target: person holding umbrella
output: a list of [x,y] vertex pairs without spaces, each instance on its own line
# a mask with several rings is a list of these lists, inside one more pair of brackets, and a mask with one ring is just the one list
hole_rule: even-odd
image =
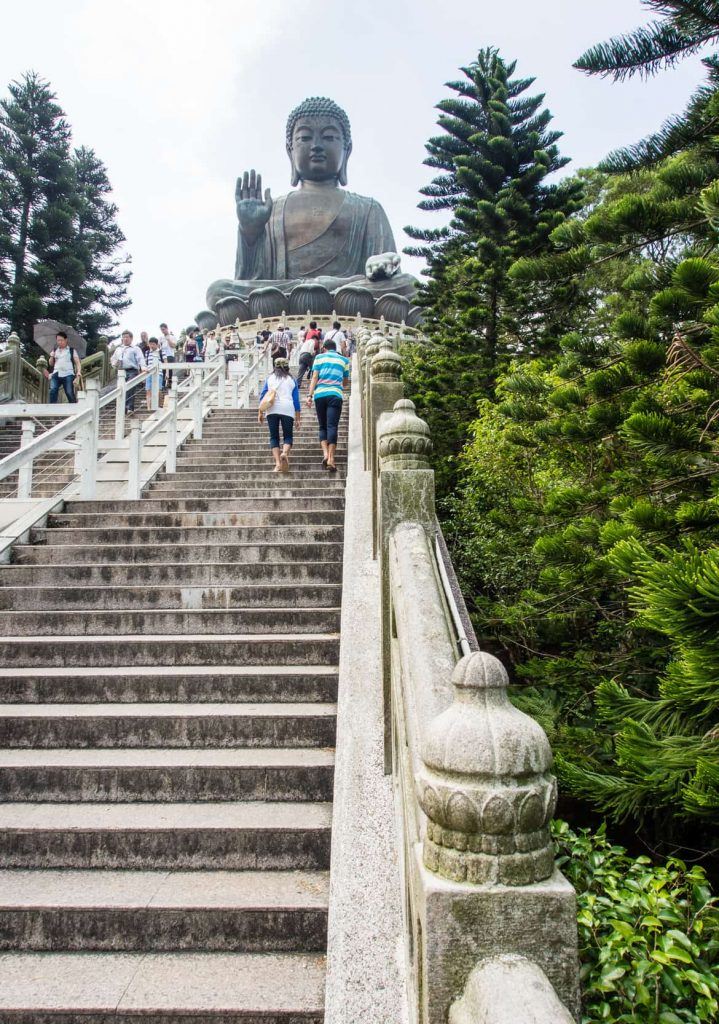
[[62,386],[68,402],[72,403],[76,402],[75,385],[81,374],[81,365],[79,356],[74,348],[69,347],[67,332],[59,331],[56,336],[56,346],[50,354],[49,359],[50,370],[45,370],[45,376],[49,381],[49,402],[53,404],[57,403],[60,386]]

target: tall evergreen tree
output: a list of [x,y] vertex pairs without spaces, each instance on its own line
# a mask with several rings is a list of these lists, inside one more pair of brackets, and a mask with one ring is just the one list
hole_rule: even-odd
[[72,324],[88,341],[91,352],[100,335],[109,331],[119,316],[131,304],[126,293],[131,274],[127,268],[128,258],[119,251],[126,239],[117,222],[118,207],[110,199],[111,187],[105,166],[92,149],[80,147],[73,153],[75,223],[72,250],[82,269],[81,276],[73,285],[65,299],[50,307],[50,315]]
[[93,344],[100,332],[110,329],[118,314],[129,304],[125,294],[130,273],[123,267],[127,260],[118,251],[125,239],[116,221],[117,209],[109,198],[110,186],[105,167],[93,151],[84,147],[71,152],[71,130],[50,86],[32,71],[9,86],[9,96],[0,103],[0,321],[18,332],[27,348],[32,351],[32,327],[40,317],[56,318],[74,325]]
[[610,179],[589,216],[568,221],[554,232],[555,254],[517,262],[509,276],[564,287],[572,275],[594,298],[596,311],[563,339],[558,358],[516,366],[498,382],[499,403],[484,402],[463,460],[464,476],[449,532],[482,643],[503,652],[524,684],[517,699],[552,732],[563,787],[616,818],[631,817],[653,843],[682,843],[685,814],[694,817],[693,843],[698,849],[710,841],[703,822],[719,822],[715,620],[719,617],[716,550],[719,543],[716,480],[719,473],[719,263],[717,259],[718,163],[700,147],[664,162],[657,169]]
[[0,262],[5,282],[2,298],[2,314],[26,343],[31,340],[33,322],[44,313],[46,296],[56,294],[70,283],[77,269],[64,264],[64,254],[73,232],[73,171],[70,156],[70,128],[48,84],[31,71],[9,86],[9,97],[0,102],[0,207],[4,219],[0,235]]
[[437,229],[405,229],[420,244],[405,251],[427,258],[429,281],[420,297],[433,347],[416,352],[408,368],[409,383],[433,431],[440,484],[446,490],[454,477],[451,459],[460,451],[479,397],[491,393],[498,372],[510,357],[540,351],[548,326],[535,288],[533,315],[518,312],[526,296],[508,279],[508,269],[519,256],[543,250],[550,233],[577,205],[582,186],[575,180],[549,185],[546,178],[567,164],[556,145],[561,133],[549,129],[551,114],[542,107],[544,96],[525,96],[534,79],[514,79],[515,61],[507,65],[495,49],[484,49],[463,72],[464,78],[447,84],[456,95],[439,102],[441,134],[428,140],[426,164],[443,172],[422,190],[426,198],[419,203],[421,210],[452,212],[450,225]]

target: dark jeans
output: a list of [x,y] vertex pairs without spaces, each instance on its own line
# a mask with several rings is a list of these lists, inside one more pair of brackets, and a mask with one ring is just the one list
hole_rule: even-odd
[[49,383],[49,401],[52,405],[58,402],[58,395],[61,384],[64,391],[68,402],[75,403],[76,399],[74,388],[74,378],[72,374],[62,377],[56,374],[52,374]]
[[300,388],[304,377],[307,373],[311,375],[311,371],[314,358],[311,354],[301,354],[299,358],[299,372],[297,378],[297,383],[298,389]]
[[[170,389],[172,384],[172,371],[170,370],[163,371],[162,389],[166,391]],[[174,363],[175,361],[175,356],[163,357],[161,362]]]
[[320,441],[326,441],[330,444],[337,445],[338,426],[342,410],[343,400],[335,396],[323,396],[315,399],[315,406],[319,427],[319,435]]
[[[126,394],[125,403],[125,412],[134,411],[134,407],[136,391],[138,389],[134,389]],[[129,384],[130,380],[137,376],[139,372],[136,368],[129,368],[125,371],[126,375],[126,384]]]
[[270,437],[270,448],[280,448],[280,423],[282,427],[283,443],[291,446],[293,442],[293,433],[294,421],[293,417],[286,415],[269,413],[266,418]]

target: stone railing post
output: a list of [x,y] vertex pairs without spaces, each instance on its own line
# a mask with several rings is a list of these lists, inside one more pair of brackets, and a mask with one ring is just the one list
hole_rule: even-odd
[[113,376],[113,369],[111,365],[111,358],[109,348],[109,340],[107,336],[101,335],[98,340],[96,348],[96,352],[103,354],[101,380],[103,386],[107,385]]
[[92,414],[88,423],[82,425],[76,432],[76,440],[78,447],[75,459],[75,472],[80,474],[80,498],[84,500],[94,500],[96,491],[97,467],[99,431],[99,382],[93,378],[86,380],[85,391],[78,396],[78,409],[90,408]]
[[[396,403],[403,398],[403,385],[401,381],[401,372],[402,366],[401,357],[393,350],[390,342],[386,338],[370,361],[369,368],[369,389],[366,416],[370,433],[373,438],[377,438],[377,426],[382,415],[392,411]],[[372,475],[372,503],[374,524],[373,557],[377,558],[379,539],[379,521],[377,513],[378,477],[378,460],[377,447],[376,442],[369,445],[370,466],[368,467]]]
[[377,543],[380,559],[382,637],[385,748],[385,770],[389,773],[392,765],[391,706],[391,665],[392,621],[388,549],[390,536],[395,527],[404,522],[418,523],[433,535],[436,529],[434,472],[430,466],[429,460],[432,444],[427,424],[416,415],[414,405],[410,400],[402,399],[396,402],[391,413],[382,415],[377,428],[379,469],[377,520]]
[[[33,470],[33,462],[31,461],[19,468],[18,473],[17,496],[19,500],[26,500],[31,499]],[[20,448],[24,448],[32,442],[35,432],[35,423],[30,420],[23,420],[22,425]]]
[[[423,1021],[446,1022],[448,992],[462,990],[478,963],[503,955],[525,958],[543,971],[567,1009],[576,1014],[579,1007],[575,892],[554,865],[554,852],[549,827],[556,804],[556,780],[551,773],[552,752],[541,725],[512,705],[507,695],[508,677],[500,661],[488,653],[474,652],[459,660],[452,675],[453,702],[424,727],[420,766],[415,779],[418,800],[428,820],[416,867],[421,884],[414,902],[423,937],[419,966]],[[458,1023],[465,1019],[458,1009],[450,1019]]]
[[168,424],[167,431],[165,470],[167,474],[174,474],[176,470],[177,434],[178,423],[177,390],[177,378],[174,376],[170,392],[166,399],[166,404],[171,414]]
[[126,372],[123,368],[119,368],[117,372],[117,384],[118,394],[116,398],[115,419],[115,440],[119,441],[124,438],[125,420],[126,378]]
[[376,442],[376,435],[370,427],[370,416],[368,415],[370,395],[370,373],[371,361],[385,339],[383,335],[375,332],[363,348],[360,366],[360,386],[362,390],[362,404],[365,411],[362,424],[363,432],[364,469],[369,470],[372,463],[371,448]]
[[22,390],[21,344],[20,339],[17,333],[13,330],[7,340],[7,351],[10,357],[9,390],[14,400],[19,400],[23,399]]
[[36,360],[36,368],[41,375],[39,402],[42,404],[48,402],[49,392],[49,383],[45,375],[45,371],[49,369],[48,359],[43,355]]
[[142,445],[142,436],[141,425],[139,421],[133,420],[130,425],[130,433],[128,441],[128,487],[127,496],[129,500],[138,500],[141,496]]

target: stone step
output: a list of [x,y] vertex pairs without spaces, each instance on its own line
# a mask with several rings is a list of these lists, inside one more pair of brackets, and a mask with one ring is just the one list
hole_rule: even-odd
[[34,704],[0,705],[0,746],[7,748],[165,748],[194,748],[329,747],[335,745],[335,704],[271,703],[230,703],[222,704],[156,703],[104,704]]
[[111,953],[13,954],[0,954],[0,1013],[3,1024],[139,1024],[144,1021],[165,1024],[323,1024],[324,1017],[325,957],[319,954],[176,953],[172,954]]
[[270,748],[200,749],[194,750],[153,748],[139,751],[130,749],[84,750],[66,749],[0,750],[0,802],[59,802],[106,803],[238,801],[242,800],[326,802],[332,799],[333,751],[319,748]]
[[0,803],[0,862],[7,868],[81,868],[179,870],[320,870],[329,868],[332,808],[331,803],[270,803],[249,801],[232,803],[151,803],[141,804],[101,803]]
[[237,666],[147,666],[91,668],[74,667],[46,669],[22,668],[0,668],[0,704],[28,703],[109,703],[185,702],[196,703],[210,702],[308,702],[331,703],[337,700],[337,669],[332,665],[287,666],[270,664],[245,667]]
[[[174,563],[213,562],[242,563],[272,561],[340,561],[342,557],[342,542],[272,543],[208,543],[162,544],[157,543],[108,545],[109,538],[105,535],[105,544],[87,545],[62,545],[61,558],[75,564],[83,563],[128,564],[153,562],[159,559]],[[59,547],[52,545],[16,545],[13,549],[13,562],[19,565],[57,564]]]
[[[109,536],[112,542],[120,548],[139,545],[155,545],[163,548],[170,545],[189,546],[203,545],[252,544],[272,539],[276,543],[296,544],[341,542],[343,538],[343,524],[329,525],[319,522],[297,525],[280,525],[274,530],[265,525],[245,526],[145,527],[116,527]],[[56,549],[62,546],[84,546],[94,550],[102,543],[108,543],[108,530],[100,528],[42,528],[31,530],[31,544],[50,546]]]
[[[34,565],[9,564],[0,566],[0,588],[21,586],[53,587],[58,585],[71,586],[78,584],[94,587],[103,586],[109,587],[150,585],[154,587],[165,585],[180,584],[187,587],[220,587],[250,585],[341,583],[342,577],[342,564],[338,561],[279,561],[236,563],[211,561],[182,563],[159,561],[119,564],[70,563],[61,560],[59,551],[55,561]],[[155,559],[165,554],[155,549]],[[66,556],[68,547],[64,547],[61,555]]]
[[237,511],[233,510],[182,512],[161,511],[89,513],[62,513],[48,516],[48,528],[81,529],[148,528],[159,529],[174,528],[263,527],[267,528],[318,524],[342,526],[344,522],[344,511],[340,509],[307,510],[301,509]]
[[312,607],[273,607],[258,607],[244,608],[157,609],[125,610],[121,609],[70,611],[39,610],[10,612],[0,610],[0,633],[3,637],[60,636],[70,633],[87,637],[123,637],[127,634],[156,634],[173,635],[200,634],[282,634],[290,627],[293,633],[315,633],[319,625],[332,632],[339,631],[341,608],[329,607],[319,610]]
[[0,870],[0,951],[134,951],[157,952],[191,951],[218,952],[320,952],[325,950],[329,880],[328,871],[205,871],[51,870]]
[[341,600],[341,585],[324,583],[314,584],[293,583],[228,587],[186,585],[181,587],[154,585],[149,590],[147,586],[108,586],[105,581],[96,587],[76,587],[62,586],[46,587],[28,586],[22,587],[0,586],[0,611],[18,611],[27,610],[44,611],[61,610],[65,611],[87,609],[102,610],[181,609],[187,610],[279,607],[288,609],[301,608],[321,609],[339,607]]
[[114,502],[93,501],[81,502],[66,502],[65,512],[69,514],[96,514],[100,515],[125,514],[153,515],[160,514],[210,512],[241,512],[280,511],[286,512],[301,511],[331,511],[344,509],[344,492],[311,498],[305,498],[298,492],[297,496],[280,498],[248,499],[201,498],[188,500],[143,498],[141,502],[122,500]]
[[[271,453],[253,448],[243,453],[204,453],[196,455],[188,454],[178,459],[177,472],[191,472],[199,468],[221,472],[248,470],[255,468],[265,468],[273,463]],[[305,469],[322,468],[322,456],[320,451],[304,454],[293,449],[289,456],[292,467]],[[336,465],[347,466],[347,460],[343,455],[336,455]]]
[[[207,456],[231,459],[241,455],[256,455],[260,453],[265,454],[269,451],[269,442],[260,438],[254,440],[244,439],[232,442],[224,437],[215,439],[205,437],[201,440],[187,442],[182,448],[178,458],[183,460]],[[314,436],[311,440],[294,439],[292,447],[292,456],[299,456],[317,458],[321,457],[321,446]],[[342,443],[338,447],[338,457],[346,456],[346,447]]]
[[339,634],[301,634],[285,633],[281,634],[251,634],[239,637],[206,634],[190,635],[154,635],[97,636],[90,639],[80,635],[24,637],[7,637],[3,643],[3,667],[41,667],[45,669],[70,666],[94,667],[98,668],[127,666],[125,670],[131,676],[137,666],[260,665],[334,665],[338,664]]
[[[243,485],[223,486],[215,484],[200,485],[196,483],[168,482],[153,484],[148,492],[148,498],[164,500],[184,499],[189,500],[203,498],[248,499],[252,505],[259,499],[271,499],[286,498],[295,503],[304,498],[325,498],[344,494],[344,481],[331,476],[322,483],[307,482],[302,486],[293,487],[287,474],[277,474],[265,485],[247,487]],[[281,475],[282,481],[278,479]]]
[[[158,481],[172,479],[217,481],[230,484],[237,482],[250,484],[258,480],[267,482],[267,478],[276,476],[273,457],[268,452],[267,456],[261,456],[254,460],[242,463],[229,462],[224,466],[216,463],[196,462],[179,463],[175,474],[158,473],[157,477]],[[331,475],[344,480],[346,465],[337,460],[337,473],[330,474],[319,458],[301,462],[290,457],[288,469],[280,474],[300,487],[304,481],[320,483]]]
[[313,468],[305,470],[291,465],[288,472],[275,473],[272,461],[263,459],[262,464],[242,475],[232,471],[201,470],[184,472],[179,467],[177,473],[169,475],[165,473],[158,474],[156,478],[158,483],[176,482],[179,487],[196,486],[203,484],[233,488],[238,485],[247,488],[272,486],[276,477],[282,476],[284,486],[293,486],[298,489],[310,485],[321,488],[330,479],[344,482],[344,474],[341,466],[335,474],[330,474],[318,464]]

